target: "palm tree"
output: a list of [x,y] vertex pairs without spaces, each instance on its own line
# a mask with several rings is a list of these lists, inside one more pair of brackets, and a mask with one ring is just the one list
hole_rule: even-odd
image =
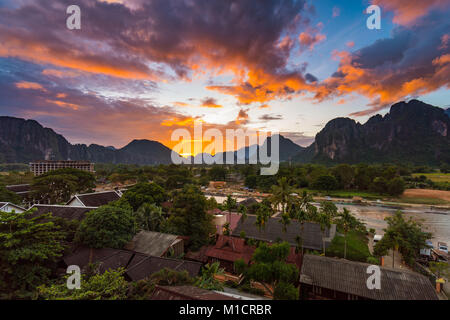
[[164,219],[163,215],[162,208],[153,204],[144,203],[136,212],[136,220],[139,229],[142,229],[148,231],[159,231],[161,224]]
[[232,210],[236,207],[237,203],[236,199],[235,199],[230,195],[228,195],[226,200],[224,202],[225,207],[229,214],[228,218],[228,222],[231,222],[231,210]]
[[287,177],[282,178],[278,180],[278,185],[272,187],[272,194],[271,201],[277,208],[279,204],[280,205],[282,206],[282,212],[283,216],[285,214],[286,206],[291,201],[292,195],[292,189],[288,182]]
[[322,234],[323,250],[324,255],[326,254],[325,241],[325,232],[331,225],[331,220],[330,216],[323,212],[320,212],[318,216],[318,222],[320,225],[321,230]]
[[242,217],[241,219],[243,223],[247,217],[247,211],[248,211],[246,206],[242,205],[240,205],[238,209],[238,211],[241,215]]
[[287,225],[291,224],[290,223],[290,218],[288,214],[283,214],[281,217],[280,223],[282,223],[282,228],[283,232],[287,233]]
[[196,282],[196,285],[201,288],[209,290],[217,290],[222,291],[223,287],[222,283],[215,278],[215,276],[224,274],[224,269],[220,267],[220,262],[215,262],[211,264],[206,264],[202,269],[201,275]]
[[343,212],[339,214],[339,224],[341,228],[344,233],[344,259],[346,259],[347,247],[347,235],[352,225],[353,220],[353,216],[352,216],[347,208],[343,208]]
[[261,229],[265,230],[265,227],[267,222],[270,218],[270,208],[264,205],[261,205],[258,209],[256,213],[256,224],[261,232]]
[[301,245],[302,257],[304,252],[303,244],[304,228],[304,224],[307,220],[308,216],[307,211],[301,209],[297,212],[296,217],[297,221],[300,223],[301,227],[301,234],[302,240]]

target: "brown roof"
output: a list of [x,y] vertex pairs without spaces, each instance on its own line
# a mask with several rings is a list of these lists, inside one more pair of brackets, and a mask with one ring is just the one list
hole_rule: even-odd
[[165,268],[177,271],[187,271],[192,277],[197,276],[200,271],[202,264],[197,262],[186,261],[184,260],[155,257],[139,253],[133,251],[107,248],[97,249],[83,247],[79,247],[71,254],[64,256],[63,260],[66,265],[77,265],[81,268],[85,267],[90,263],[98,263],[100,266],[100,272],[110,269],[125,268],[127,277],[133,281],[140,280],[146,278],[152,274]]
[[[287,225],[286,232],[283,230],[283,226],[280,218],[270,218],[266,224],[265,228],[260,230],[256,223],[256,215],[248,215],[244,222],[241,217],[236,227],[232,232],[232,236],[239,236],[242,231],[245,231],[245,237],[268,242],[287,241],[292,246],[296,246],[297,242],[296,241],[297,236],[301,236],[303,240],[303,244],[304,248],[316,250],[322,250],[323,245],[321,228],[319,224],[310,222],[305,222],[303,226],[296,220],[291,220],[289,225]],[[332,225],[332,228],[325,231],[325,238],[334,237],[335,229],[335,225]],[[329,246],[329,242],[326,242],[325,246]]]
[[132,281],[137,281],[146,278],[152,274],[157,272],[165,268],[177,271],[187,271],[192,278],[198,275],[202,266],[202,263],[184,260],[158,257],[150,256],[142,254],[136,253],[133,258],[130,262],[127,269],[126,274]]
[[165,254],[170,247],[175,243],[179,236],[175,235],[169,234],[150,231],[141,231],[135,235],[131,241],[125,246],[125,249],[132,250],[137,252],[159,257]]
[[255,248],[251,246],[246,245],[244,239],[229,236],[219,235],[217,240],[215,246],[208,248],[205,254],[208,257],[216,258],[221,260],[234,262],[239,259],[243,259],[247,263],[249,263],[253,255]]
[[86,213],[96,208],[94,207],[76,207],[60,205],[43,205],[37,204],[39,205],[34,205],[30,208],[35,208],[36,210],[32,215],[33,217],[42,215],[51,212],[54,217],[58,217],[70,220],[76,220],[80,221],[84,219]]
[[25,193],[27,193],[31,191],[31,185],[29,184],[22,184],[20,185],[7,185],[5,188],[10,191],[14,192],[18,194]]
[[77,198],[86,206],[89,207],[99,207],[101,206],[120,199],[120,195],[115,191],[107,191],[105,192],[101,192],[85,194],[81,194],[74,196]]
[[429,279],[422,275],[411,271],[402,270],[380,267],[381,271],[381,289],[375,289],[371,290],[367,288],[367,280],[369,276],[366,269],[371,265],[364,263],[356,262],[340,259],[311,255],[305,255],[303,260],[300,278],[301,283],[312,285],[375,300],[436,300],[437,296],[433,287]]
[[192,286],[163,286],[157,285],[153,294],[150,300],[240,300],[214,291],[211,291]]
[[203,263],[206,263],[207,261],[206,251],[212,246],[203,246],[197,251],[189,251],[185,254],[184,258],[188,260],[195,261]]

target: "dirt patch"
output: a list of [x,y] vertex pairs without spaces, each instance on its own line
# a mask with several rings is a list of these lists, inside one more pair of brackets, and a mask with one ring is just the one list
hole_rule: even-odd
[[427,189],[408,189],[404,191],[403,197],[416,198],[426,198],[439,199],[447,201],[450,201],[450,191],[437,190]]

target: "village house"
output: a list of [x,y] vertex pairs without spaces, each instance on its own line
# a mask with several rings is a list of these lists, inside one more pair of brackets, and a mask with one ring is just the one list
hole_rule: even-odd
[[75,195],[67,202],[66,206],[83,207],[99,207],[120,199],[123,194],[119,191],[114,190],[110,191],[105,191],[92,193],[80,194]]
[[323,236],[319,223],[306,222],[302,225],[296,220],[291,220],[289,225],[287,225],[286,230],[283,230],[283,226],[279,218],[270,218],[267,222],[264,228],[259,229],[256,223],[256,216],[249,214],[245,220],[240,219],[232,235],[240,238],[242,232],[248,238],[271,243],[282,241],[286,241],[293,247],[297,246],[297,240],[300,235],[303,242],[303,248],[313,250],[322,251],[324,241],[327,248],[336,234],[336,225],[332,224],[331,227],[326,229]]
[[367,285],[367,280],[370,275],[366,272],[370,264],[328,257],[312,255],[305,255],[303,259],[300,275],[300,299],[306,299],[361,300],[437,300],[438,298],[434,289],[429,279],[422,275],[412,271],[395,269],[380,267],[381,272],[380,289],[369,289]]
[[113,269],[124,268],[126,271],[124,275],[128,281],[136,281],[144,279],[153,274],[165,268],[177,271],[187,271],[191,277],[197,276],[200,272],[202,265],[201,263],[189,261],[152,256],[140,253],[134,251],[108,248],[97,249],[85,247],[78,247],[74,252],[63,257],[61,268],[66,268],[70,265],[77,265],[83,270],[90,264],[96,265],[100,274],[109,269]]
[[206,259],[208,263],[219,262],[221,267],[225,269],[226,272],[234,273],[234,261],[241,259],[247,264],[249,264],[254,253],[255,247],[246,245],[244,239],[229,236],[219,235],[216,242],[215,246],[209,246],[205,253]]
[[12,212],[21,213],[26,211],[26,209],[24,208],[9,202],[0,202],[0,211],[7,212]]
[[125,246],[125,249],[153,256],[162,257],[169,257],[167,256],[177,257],[181,256],[184,252],[184,241],[183,237],[175,235],[169,234],[150,231],[141,231],[135,235],[131,241]]

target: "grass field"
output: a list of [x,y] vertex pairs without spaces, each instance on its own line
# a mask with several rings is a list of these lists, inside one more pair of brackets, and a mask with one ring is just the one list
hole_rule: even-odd
[[[347,259],[354,261],[366,262],[368,257],[371,257],[368,246],[368,242],[367,237],[363,234],[355,232],[349,232],[347,236]],[[336,236],[332,241],[330,245],[326,250],[326,254],[327,256],[344,258],[344,236]]]
[[419,177],[423,175],[424,176],[428,179],[434,182],[450,182],[450,173],[416,173],[411,175],[414,177]]

